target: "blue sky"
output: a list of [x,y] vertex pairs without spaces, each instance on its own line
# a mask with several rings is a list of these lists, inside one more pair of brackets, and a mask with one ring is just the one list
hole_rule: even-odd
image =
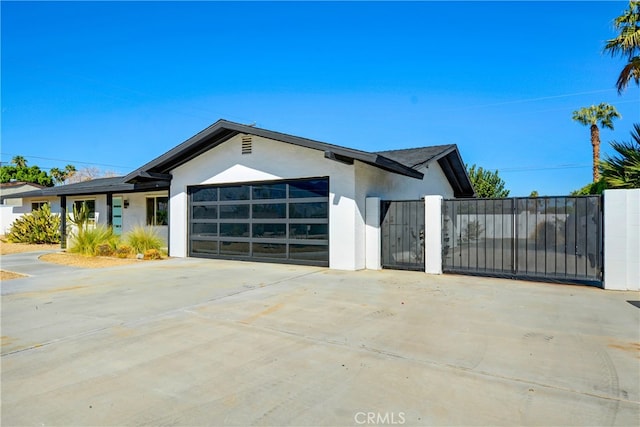
[[9,162],[14,155],[24,155],[30,164],[48,168],[73,163],[79,168],[91,166],[124,174],[163,153],[221,118],[358,149],[374,151],[456,143],[465,162],[498,171],[513,196],[525,196],[535,189],[542,195],[564,195],[591,180],[591,149],[588,129],[571,120],[572,110],[606,101],[616,106],[623,116],[612,130],[601,130],[603,155],[610,152],[609,140],[628,140],[633,123],[640,121],[640,89],[634,85],[620,96],[613,87],[624,61],[602,53],[605,40],[615,35],[611,21],[626,8],[627,2],[306,2],[1,2],[2,141],[1,162]]

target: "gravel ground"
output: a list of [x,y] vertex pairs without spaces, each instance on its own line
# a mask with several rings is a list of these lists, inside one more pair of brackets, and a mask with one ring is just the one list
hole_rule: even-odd
[[60,244],[31,244],[13,243],[7,242],[0,238],[0,255],[5,255],[19,253],[39,251],[48,250],[56,250],[60,249]]
[[87,268],[100,268],[124,265],[141,262],[145,262],[141,260],[127,258],[125,259],[106,257],[92,257],[75,254],[71,254],[63,252],[59,252],[42,255],[38,258],[42,261],[65,265]]
[[0,281],[5,281],[18,278],[25,277],[24,275],[17,273],[8,271],[0,270]]

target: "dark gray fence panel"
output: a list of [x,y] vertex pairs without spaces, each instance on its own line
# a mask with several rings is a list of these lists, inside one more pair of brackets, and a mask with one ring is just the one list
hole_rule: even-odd
[[464,271],[511,275],[513,271],[513,201],[509,199],[470,199],[466,200],[445,200],[443,204],[443,270],[448,271]]
[[381,238],[382,264],[383,268],[424,271],[425,266],[424,255],[425,209],[423,200],[416,201],[381,201]]
[[445,200],[443,204],[443,271],[453,272],[578,283],[601,284],[602,260],[602,209],[600,196],[581,196],[577,197],[556,197],[488,199]]

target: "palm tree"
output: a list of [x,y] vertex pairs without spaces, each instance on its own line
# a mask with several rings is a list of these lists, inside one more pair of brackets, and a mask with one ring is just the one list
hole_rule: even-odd
[[58,168],[54,167],[50,169],[49,173],[50,175],[53,179],[55,183],[56,184],[60,184],[65,181],[64,180],[63,172]]
[[19,155],[12,158],[11,163],[12,163],[18,168],[25,168],[27,165],[27,161],[23,156],[19,156]]
[[57,184],[61,184],[65,182],[69,178],[75,174],[76,170],[75,166],[69,164],[65,166],[64,170],[60,170],[59,168],[55,167],[50,169],[50,174],[56,183]]
[[612,56],[621,56],[629,61],[622,70],[616,84],[619,93],[625,90],[632,78],[636,84],[640,86],[640,1],[630,1],[628,9],[624,11],[622,15],[618,17],[614,21],[614,28],[620,32],[616,37],[607,41],[604,50],[609,52]]
[[632,139],[628,142],[610,142],[613,148],[620,156],[608,157],[600,164],[603,178],[609,188],[640,188],[640,124],[635,123],[631,135]]
[[64,180],[66,180],[74,175],[77,171],[76,167],[70,164],[68,164],[65,166],[64,173]]
[[592,165],[593,169],[593,183],[599,180],[599,169],[598,169],[600,154],[600,140],[598,124],[603,128],[613,129],[613,120],[621,117],[615,107],[606,103],[602,103],[597,106],[593,105],[589,107],[584,107],[573,112],[572,119],[583,125],[590,126],[592,151],[593,151]]

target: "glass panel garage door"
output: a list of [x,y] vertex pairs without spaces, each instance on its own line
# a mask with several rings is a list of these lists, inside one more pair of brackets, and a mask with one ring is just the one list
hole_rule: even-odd
[[235,185],[214,185],[189,187],[189,255],[193,257],[236,259],[328,266],[329,256],[329,206],[328,202],[329,188],[328,177],[307,179],[263,182]]

